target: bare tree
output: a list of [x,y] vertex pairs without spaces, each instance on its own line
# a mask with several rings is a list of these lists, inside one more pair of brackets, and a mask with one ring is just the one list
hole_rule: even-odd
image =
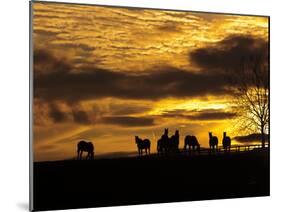
[[257,132],[261,134],[261,139],[262,147],[265,148],[266,133],[268,133],[269,121],[269,71],[268,60],[267,56],[263,55],[257,55],[250,57],[241,59],[241,64],[233,74],[232,72],[231,80],[233,84],[234,92],[234,98],[235,110],[239,118],[240,129],[244,131],[249,131],[253,133],[257,133]]

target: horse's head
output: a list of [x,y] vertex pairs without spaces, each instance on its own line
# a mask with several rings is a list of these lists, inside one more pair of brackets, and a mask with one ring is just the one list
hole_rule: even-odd
[[168,128],[165,128],[164,133],[166,135],[168,135]]
[[209,132],[209,136],[211,139],[212,135],[212,132]]
[[223,137],[226,137],[226,132],[223,132]]
[[138,143],[139,139],[139,137],[137,136],[135,136],[135,143]]

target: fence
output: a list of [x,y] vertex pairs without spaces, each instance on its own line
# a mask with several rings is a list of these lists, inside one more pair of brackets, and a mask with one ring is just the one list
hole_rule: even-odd
[[[261,144],[252,144],[250,145],[231,145],[230,149],[227,152],[235,153],[236,152],[244,152],[257,150],[261,150],[263,149]],[[211,150],[210,148],[204,148],[204,147],[200,149],[200,154],[220,153],[224,153],[226,152],[224,148],[222,147],[224,146],[217,146],[219,147],[215,150]],[[269,147],[268,143],[266,143],[265,146],[265,148],[267,148]],[[185,152],[189,152],[188,148]],[[192,149],[191,152],[193,152]]]

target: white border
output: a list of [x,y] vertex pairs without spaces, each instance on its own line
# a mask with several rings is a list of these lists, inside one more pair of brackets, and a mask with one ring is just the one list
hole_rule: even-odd
[[[29,4],[28,0],[16,0],[12,1],[3,1],[0,8],[1,36],[0,90],[1,94],[0,121],[0,140],[1,144],[0,165],[0,211],[27,211],[28,205],[28,182],[29,176],[28,169],[29,111],[29,76],[28,72],[29,56]],[[134,206],[111,207],[107,208],[70,210],[68,211],[103,211],[107,212],[114,211],[159,211],[157,210],[168,211],[174,210],[181,211],[200,211],[233,212],[250,210],[255,212],[274,211],[280,211],[280,199],[281,195],[280,182],[281,178],[280,171],[280,157],[281,143],[279,133],[281,128],[280,103],[281,78],[280,55],[280,47],[281,31],[280,22],[281,18],[280,5],[279,1],[273,0],[171,0],[164,1],[160,0],[68,0],[68,2],[140,7],[203,11],[212,12],[222,12],[244,14],[269,15],[271,18],[271,49],[270,53],[271,57],[271,197],[261,198],[251,198],[205,201],[161,204]]]

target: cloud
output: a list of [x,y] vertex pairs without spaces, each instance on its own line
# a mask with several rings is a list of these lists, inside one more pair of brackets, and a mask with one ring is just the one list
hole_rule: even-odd
[[219,120],[230,119],[235,118],[237,114],[233,112],[226,111],[219,109],[215,109],[195,110],[188,111],[190,110],[188,110],[181,109],[179,110],[166,111],[160,116],[168,118],[177,118],[177,117],[190,120],[196,121],[200,121]]
[[262,39],[253,37],[250,35],[232,35],[213,45],[208,46],[201,48],[195,50],[190,53],[191,62],[192,62],[204,70],[209,71],[210,69],[215,70],[221,70],[225,71],[230,69],[231,70],[235,70],[240,66],[243,59],[247,59],[252,58],[259,56],[263,56],[265,60],[267,60],[268,46],[268,42]]
[[141,113],[146,112],[151,109],[151,106],[147,105],[135,105],[117,104],[111,104],[109,109],[112,115],[117,115],[117,116],[137,114]]
[[73,109],[72,112],[74,122],[81,124],[90,124],[91,122],[88,115],[85,111],[81,110],[77,110]]
[[54,46],[58,48],[66,49],[70,50],[68,49],[73,49],[77,50],[78,49],[82,50],[86,52],[90,52],[94,50],[95,50],[95,48],[85,44],[80,43],[66,42],[64,43],[59,43],[55,45]]
[[57,32],[48,30],[40,29],[35,29],[34,28],[33,33],[38,34],[42,36],[55,36],[63,32]]
[[[246,142],[254,142],[261,141],[262,139],[262,135],[257,133],[253,133],[255,134],[251,134],[246,136],[237,136],[233,138],[235,140],[242,143],[244,142],[248,143]],[[266,142],[268,142],[269,138],[269,135],[266,134],[265,137]]]
[[58,74],[63,75],[67,73],[71,68],[70,64],[66,62],[65,58],[59,58],[55,57],[52,53],[43,49],[36,49],[35,48],[33,57],[34,61],[34,79],[35,81],[43,75],[46,75],[51,74],[49,75]]
[[182,29],[179,27],[183,24],[182,23],[173,21],[165,21],[159,26],[157,26],[157,29],[165,33],[178,33],[182,32]]
[[61,111],[58,106],[52,103],[50,104],[49,105],[49,116],[52,120],[53,122],[58,123],[65,122],[68,118],[67,114]]
[[154,124],[154,119],[152,118],[144,117],[140,117],[122,116],[107,116],[109,117],[104,117],[102,120],[103,123],[116,125],[128,127],[132,127],[147,126],[153,126]]
[[217,111],[219,112],[200,112],[197,114],[193,115],[189,115],[185,116],[187,119],[192,120],[218,120],[231,119],[235,117],[236,115],[235,113],[229,112]]
[[[67,61],[50,56],[50,53],[45,53],[41,52],[35,54],[35,64],[43,62],[48,70],[41,70],[42,74],[37,76],[34,81],[34,93],[36,97],[49,101],[56,100],[62,100],[70,102],[74,102],[82,100],[93,99],[108,97],[113,97],[127,99],[158,99],[168,97],[187,97],[202,96],[210,94],[225,94],[228,92],[227,88],[227,83],[223,75],[215,75],[204,73],[195,73],[171,67],[164,67],[158,70],[149,70],[145,73],[137,74],[132,74],[102,69],[93,66],[89,67],[81,67],[80,70],[73,71]],[[41,69],[43,65],[38,65]]]

